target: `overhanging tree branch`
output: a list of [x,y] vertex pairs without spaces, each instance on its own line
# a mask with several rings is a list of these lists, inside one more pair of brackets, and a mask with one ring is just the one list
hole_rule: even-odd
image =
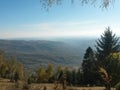
[[[110,5],[111,4],[115,2],[115,0],[71,0],[71,1],[71,3],[73,3],[77,1],[78,1],[82,4],[89,4],[98,6],[102,8],[108,8]],[[64,0],[40,0],[40,3],[42,7],[48,9],[52,7],[54,5],[58,5],[62,4],[63,1],[66,1]],[[70,0],[67,0],[69,1],[70,1]]]

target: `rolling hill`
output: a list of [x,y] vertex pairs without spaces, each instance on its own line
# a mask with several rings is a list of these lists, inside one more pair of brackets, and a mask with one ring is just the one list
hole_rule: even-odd
[[[38,40],[0,40],[0,50],[6,51],[5,52],[5,54],[7,58],[15,58],[22,63],[23,63],[26,68],[33,68],[41,66],[45,66],[49,63],[51,63],[55,65],[59,65],[58,64],[65,66],[67,66],[65,65],[75,67],[79,66],[82,60],[83,54],[86,48],[89,45],[88,42],[84,42],[84,46],[82,42],[81,43],[77,41],[71,42],[69,42],[69,41],[65,43],[65,40],[64,42],[60,41],[54,41]],[[73,42],[74,44],[74,45],[72,44]],[[75,43],[76,42],[78,43]]]

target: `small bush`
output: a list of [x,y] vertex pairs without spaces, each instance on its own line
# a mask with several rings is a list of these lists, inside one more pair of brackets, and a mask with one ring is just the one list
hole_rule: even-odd
[[116,90],[120,90],[120,82],[115,85]]

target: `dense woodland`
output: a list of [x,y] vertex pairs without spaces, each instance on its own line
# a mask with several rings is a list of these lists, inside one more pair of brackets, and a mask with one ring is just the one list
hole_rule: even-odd
[[120,66],[120,46],[119,37],[116,36],[108,26],[104,32],[99,39],[96,40],[95,49],[94,51],[90,46],[87,48],[83,58],[82,63],[77,70],[69,67],[62,67],[61,65],[55,66],[49,63],[47,67],[34,68],[36,69],[31,71],[30,70],[26,70],[23,66],[23,65],[13,58],[10,60],[6,60],[5,56],[4,58],[4,53],[2,50],[0,53],[0,79],[8,79],[12,82],[24,81],[28,83],[28,84],[37,83],[61,83],[65,84],[69,86],[104,86],[108,89],[106,90],[110,90],[110,87],[120,87],[120,70],[119,72]]

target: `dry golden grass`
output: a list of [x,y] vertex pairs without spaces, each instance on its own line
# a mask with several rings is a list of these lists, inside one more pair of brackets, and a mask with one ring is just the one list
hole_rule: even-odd
[[15,90],[15,85],[16,84],[12,83],[8,82],[10,83],[0,82],[0,90]]
[[[17,83],[12,83],[8,81],[10,80],[2,80],[4,81],[0,81],[0,90],[63,90],[62,87],[62,85],[60,84],[58,84],[58,88],[57,89],[53,88],[55,87],[55,84],[31,84],[26,86],[29,87],[25,89],[25,88],[22,87],[25,85],[25,84],[21,82]],[[105,87],[72,87],[68,86],[67,89],[68,90],[105,90]],[[113,90],[115,90],[115,88],[110,89]]]
[[[105,90],[105,87],[68,87],[67,90]],[[117,90],[115,88],[111,88],[111,90]]]

